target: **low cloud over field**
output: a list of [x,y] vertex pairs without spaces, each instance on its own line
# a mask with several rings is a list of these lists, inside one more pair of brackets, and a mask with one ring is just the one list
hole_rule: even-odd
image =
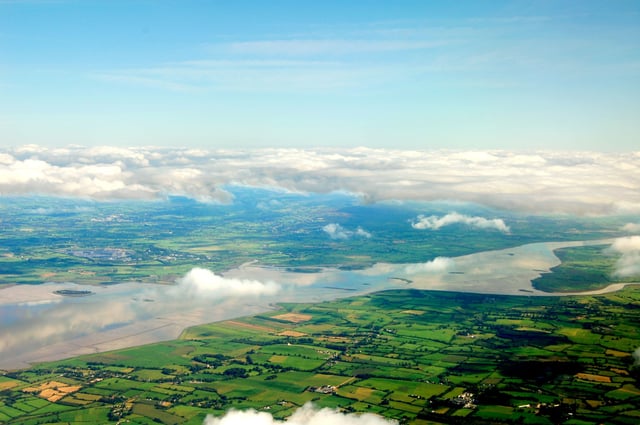
[[614,241],[610,248],[614,253],[621,254],[621,256],[616,263],[615,276],[622,277],[640,276],[640,236],[630,236],[632,237],[619,238]]
[[187,196],[201,201],[229,203],[234,198],[224,187],[231,184],[270,188],[307,193],[350,192],[369,202],[384,200],[410,200],[427,201],[442,200],[472,202],[504,209],[539,212],[589,214],[640,213],[640,153],[548,152],[517,153],[506,151],[463,152],[457,151],[405,151],[362,148],[302,150],[298,149],[261,149],[245,151],[153,148],[73,147],[53,149],[36,146],[0,150],[0,195],[38,194],[106,199],[159,199],[171,194]]
[[483,217],[463,215],[456,212],[453,212],[441,217],[433,215],[427,217],[420,214],[411,224],[414,229],[421,229],[438,230],[443,227],[460,223],[472,227],[483,229],[494,229],[505,233],[509,233],[510,229],[502,219],[487,219]]
[[183,277],[177,280],[177,285],[172,292],[181,297],[204,298],[221,298],[231,296],[248,296],[275,295],[280,291],[281,286],[274,282],[268,282],[264,283],[256,280],[232,279],[226,278],[215,274],[208,269],[198,268],[194,268]]
[[397,421],[385,419],[377,415],[371,414],[344,414],[328,408],[318,409],[308,403],[296,411],[293,415],[283,422],[275,420],[270,413],[262,412],[258,412],[254,410],[242,411],[233,410],[229,412],[224,416],[219,418],[209,415],[206,418],[203,425],[270,425],[277,424],[300,425],[397,425]]
[[624,225],[621,230],[631,233],[640,233],[640,223],[628,223]]
[[345,228],[339,224],[335,223],[331,223],[326,225],[321,229],[329,235],[331,239],[345,240],[355,237],[371,238],[371,233],[359,227],[354,231],[349,230]]
[[438,257],[433,260],[423,263],[411,264],[405,267],[405,273],[409,274],[428,273],[440,273],[449,270],[453,267],[455,263],[453,259],[445,257]]

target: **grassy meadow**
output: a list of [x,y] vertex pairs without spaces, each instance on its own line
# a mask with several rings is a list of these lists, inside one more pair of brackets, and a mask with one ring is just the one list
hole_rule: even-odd
[[62,424],[127,423],[201,424],[207,414],[221,415],[232,408],[264,410],[282,419],[306,402],[352,412],[372,412],[409,424],[439,423],[444,424],[471,423],[582,424],[592,423],[635,424],[640,413],[640,370],[631,354],[640,346],[640,287],[629,287],[619,292],[598,296],[566,297],[518,297],[423,291],[392,291],[316,304],[285,304],[276,312],[188,328],[178,340],[38,365],[30,369],[5,373],[0,379],[0,421],[9,424],[57,423]]

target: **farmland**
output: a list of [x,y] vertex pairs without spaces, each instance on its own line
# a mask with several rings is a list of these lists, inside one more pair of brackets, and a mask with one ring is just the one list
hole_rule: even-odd
[[[3,336],[45,343],[42,331],[56,327],[38,325],[59,311],[68,320],[67,306],[80,307],[80,321],[59,321],[89,334],[135,322],[134,312],[145,320],[161,312],[168,322],[197,303],[176,298],[172,284],[196,266],[220,273],[229,271],[262,273],[294,274],[303,281],[327,274],[316,290],[340,292],[340,297],[370,292],[378,281],[403,289],[316,303],[281,303],[259,310],[267,313],[230,320],[187,328],[179,339],[41,364],[0,374],[0,424],[58,424],[130,423],[201,424],[208,413],[220,416],[231,409],[255,409],[283,419],[307,402],[348,412],[371,412],[406,423],[529,423],[534,424],[635,423],[640,415],[639,373],[632,354],[640,346],[639,323],[640,287],[599,296],[532,297],[528,278],[515,282],[514,271],[536,274],[547,270],[547,242],[603,240],[628,234],[621,230],[628,217],[589,218],[528,216],[471,205],[455,205],[462,214],[504,218],[511,230],[471,229],[460,223],[435,231],[415,229],[410,222],[420,214],[447,214],[452,205],[415,203],[362,205],[356,198],[341,194],[313,195],[285,194],[255,189],[233,188],[234,204],[205,204],[178,197],[156,202],[97,202],[33,197],[0,199],[0,285],[49,291],[45,282],[57,282],[54,303],[7,304]],[[555,252],[563,263],[534,282],[538,290],[561,292],[599,289],[613,282],[617,257],[601,245],[563,247]],[[488,281],[503,289],[513,285],[518,296],[475,294],[408,289],[423,278],[421,289],[435,289],[433,275],[421,276],[409,271],[427,265],[441,255],[456,267],[441,271],[442,282],[468,282],[472,291]],[[328,223],[342,226],[352,237],[337,238],[325,229]],[[376,276],[369,272],[384,261],[393,274]],[[205,312],[222,306],[201,298],[198,305]],[[20,327],[18,311],[26,313],[32,327]],[[82,353],[97,351],[96,341],[83,347]],[[129,345],[142,343],[133,336]]]
[[[259,260],[261,264],[308,272],[324,267],[339,267],[345,270],[366,268],[378,262],[401,263],[419,263],[441,256],[453,257],[489,250],[502,249],[534,242],[600,239],[626,235],[620,229],[629,217],[590,218],[529,216],[472,205],[453,205],[434,203],[377,204],[363,205],[357,197],[337,194],[308,196],[237,187],[228,188],[235,198],[233,204],[199,203],[186,198],[172,197],[164,201],[100,203],[86,200],[37,197],[0,197],[0,284],[40,284],[44,282],[71,282],[96,285],[132,281],[154,283],[172,282],[196,265],[220,273],[247,262]],[[454,208],[462,214],[504,217],[512,232],[484,231],[468,232],[464,225],[454,225],[435,232],[414,229],[409,223],[419,214],[446,214]],[[329,223],[336,223],[346,229],[364,229],[369,237],[334,239],[322,229]]]
[[0,420],[9,424],[63,423],[74,424],[105,423],[126,419],[132,423],[201,424],[206,414],[220,415],[232,408],[268,411],[277,418],[284,418],[306,402],[347,411],[376,413],[406,423],[484,423],[577,424],[592,423],[635,424],[640,414],[640,371],[631,354],[640,346],[640,331],[637,327],[640,311],[640,288],[632,286],[608,295],[572,297],[522,297],[408,290],[391,291],[314,304],[283,304],[275,312],[188,328],[178,340],[42,364],[29,369],[10,372],[0,377]]
[[561,264],[551,269],[551,273],[545,273],[539,278],[532,281],[534,288],[548,292],[571,292],[578,288],[584,291],[599,289],[605,285],[616,282],[634,282],[638,280],[636,276],[620,278],[614,276],[615,265],[618,257],[609,251],[607,245],[593,245],[595,246],[572,247],[559,249],[554,252],[560,260]]

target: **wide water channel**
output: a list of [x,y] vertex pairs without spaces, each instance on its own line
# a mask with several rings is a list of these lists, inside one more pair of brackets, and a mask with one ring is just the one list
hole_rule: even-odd
[[[542,243],[530,244],[504,250],[490,251],[452,258],[439,258],[426,263],[410,264],[379,263],[367,269],[346,271],[332,268],[290,271],[261,266],[257,262],[224,272],[224,284],[268,285],[269,291],[247,291],[239,293],[226,289],[219,290],[182,283],[170,284],[143,284],[134,282],[102,286],[85,286],[72,283],[44,283],[40,285],[16,285],[0,290],[0,369],[14,369],[28,367],[31,363],[111,350],[176,338],[187,327],[277,309],[277,302],[315,302],[391,289],[422,289],[525,296],[558,295],[536,291],[530,281],[560,263],[552,251],[562,247],[612,243],[611,239],[583,242]],[[612,285],[599,293],[620,289]]]

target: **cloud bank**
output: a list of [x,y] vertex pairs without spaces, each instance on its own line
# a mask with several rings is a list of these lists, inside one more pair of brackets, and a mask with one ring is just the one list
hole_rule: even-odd
[[280,290],[281,286],[274,282],[268,282],[264,283],[256,280],[235,279],[231,279],[220,276],[207,269],[199,268],[194,268],[183,277],[176,281],[177,285],[172,292],[177,296],[185,298],[220,298],[232,296],[250,296],[273,295],[277,294]]
[[421,229],[438,230],[443,227],[460,223],[472,227],[483,229],[494,229],[506,233],[510,233],[510,228],[506,225],[502,219],[488,219],[477,216],[471,216],[460,214],[456,212],[453,212],[441,217],[433,215],[427,217],[419,214],[416,219],[411,224],[414,229]]
[[57,196],[90,198],[100,200],[123,199],[161,199],[171,194],[187,196],[202,201],[229,203],[234,198],[225,188],[226,184],[279,189],[303,193],[325,193],[343,191],[357,194],[366,202],[387,200],[446,201],[472,202],[502,209],[541,213],[567,213],[595,215],[640,213],[640,153],[547,152],[516,153],[508,151],[484,151],[478,152],[439,150],[429,151],[392,150],[364,148],[342,149],[309,149],[201,150],[195,149],[88,147],[48,148],[30,145],[16,148],[0,148],[0,195],[43,194]]
[[270,413],[262,412],[258,412],[254,410],[242,411],[232,410],[222,417],[220,419],[208,414],[202,425],[269,425],[285,423],[289,425],[397,425],[397,421],[385,419],[377,415],[367,413],[363,414],[344,414],[332,409],[325,408],[321,409],[316,409],[311,403],[307,403],[297,410],[293,415],[283,422],[275,420]]
[[371,238],[371,233],[359,227],[354,231],[348,230],[339,224],[335,223],[331,223],[326,225],[321,229],[329,235],[331,239],[342,240],[351,239],[349,238],[356,237]]
[[613,243],[609,249],[615,253],[621,254],[620,258],[617,260],[614,273],[614,276],[623,277],[640,276],[640,236],[632,236],[630,237],[618,238]]

